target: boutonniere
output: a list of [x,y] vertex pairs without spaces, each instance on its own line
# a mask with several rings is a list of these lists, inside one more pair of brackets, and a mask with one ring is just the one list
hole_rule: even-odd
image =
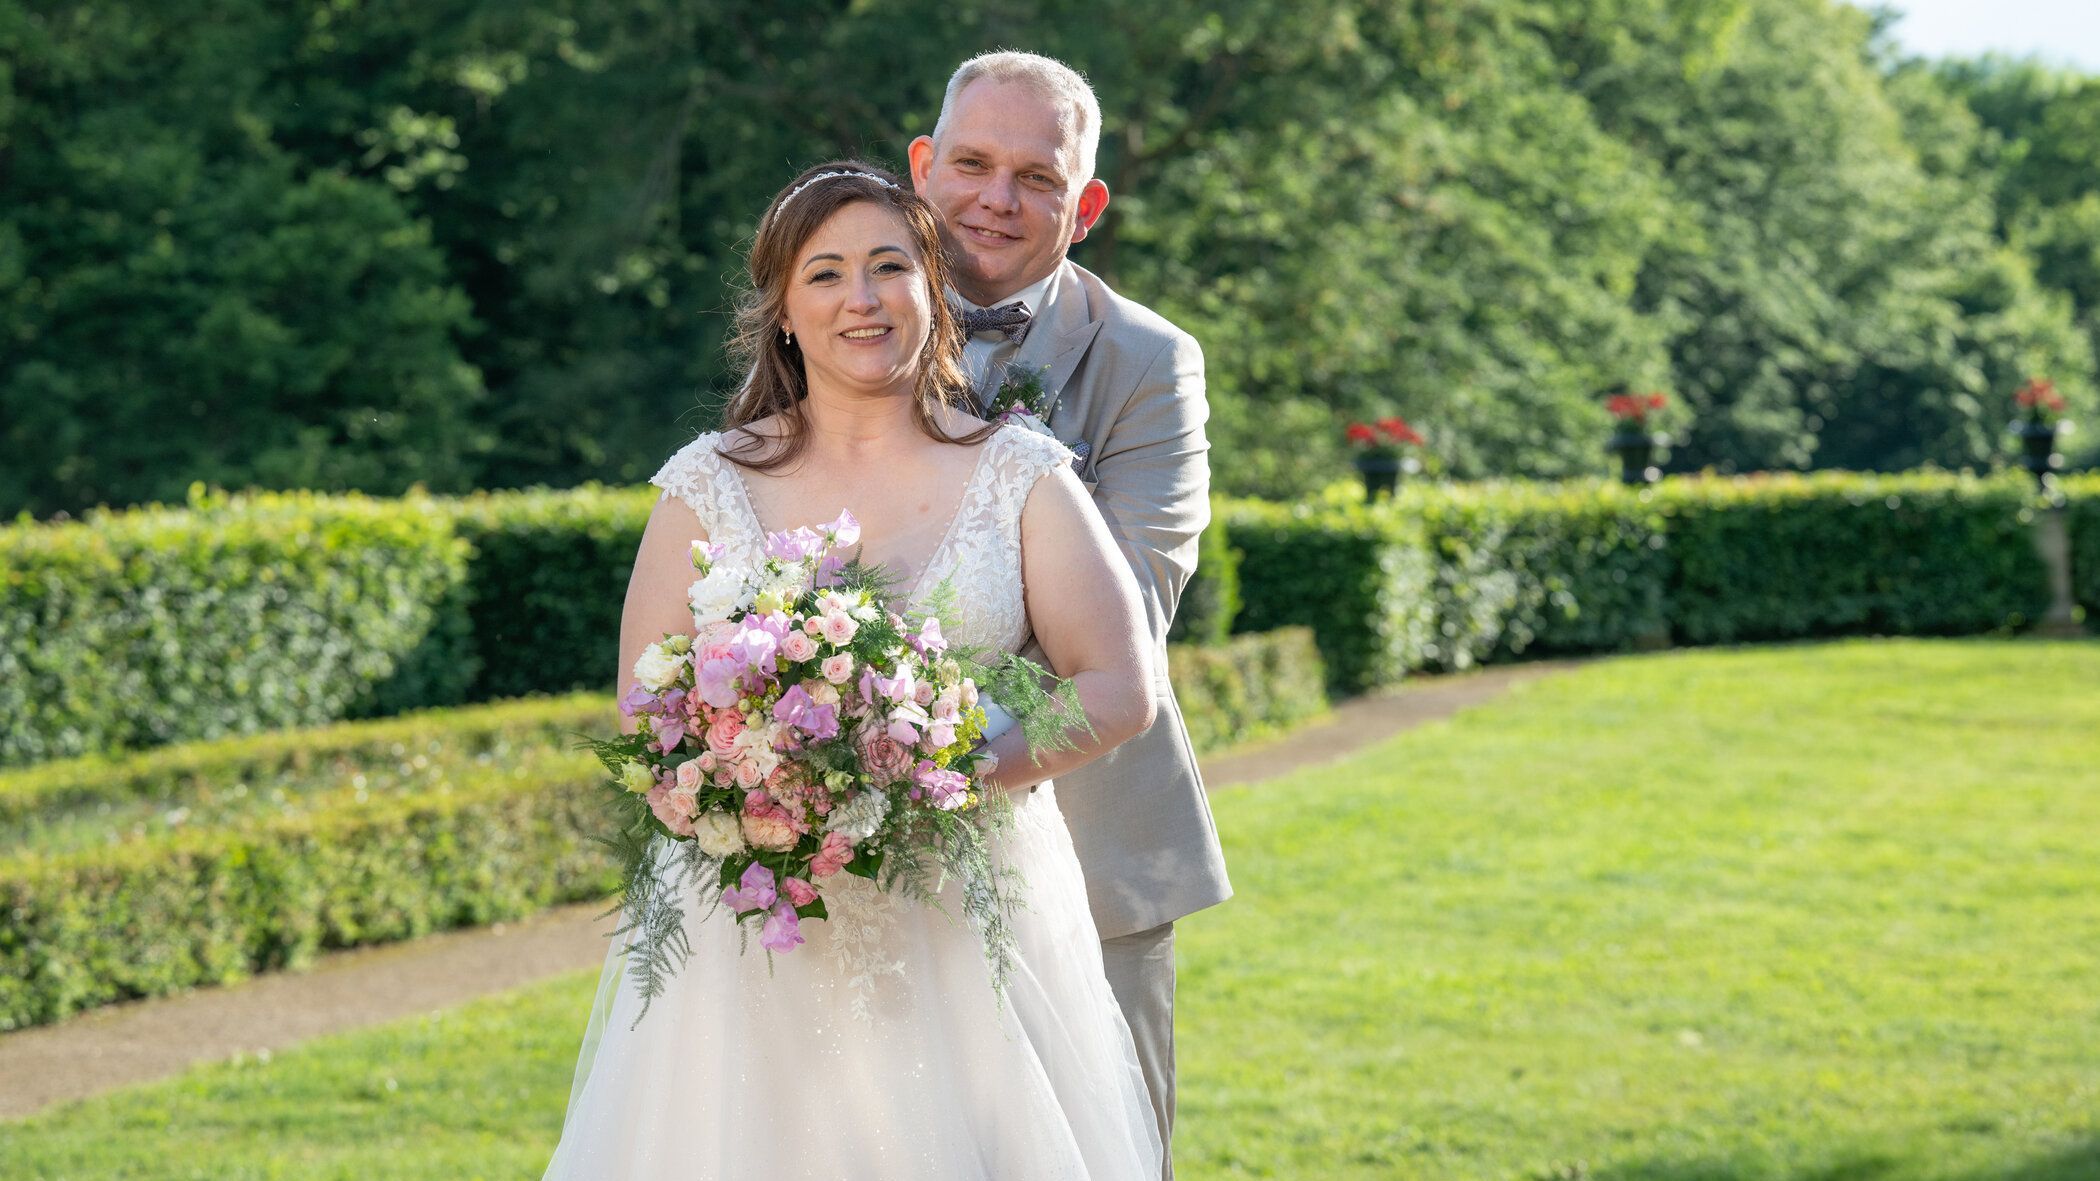
[[[1046,421],[1051,399],[1044,383],[1046,369],[1020,365],[1009,365],[987,408],[987,417],[995,423],[1011,423],[1054,439],[1059,438]],[[1074,452],[1073,471],[1079,472],[1090,450],[1090,444],[1084,440],[1064,444]]]
[[1044,382],[1045,370],[1035,367],[1013,364],[1007,367],[1000,385],[990,398],[986,416],[996,422],[1012,422],[1043,434],[1052,434],[1047,425],[1049,398]]

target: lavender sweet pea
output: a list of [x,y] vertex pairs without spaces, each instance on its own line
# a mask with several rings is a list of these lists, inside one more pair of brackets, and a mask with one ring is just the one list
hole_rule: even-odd
[[812,740],[822,741],[835,737],[839,730],[836,706],[817,704],[801,683],[790,687],[774,705],[774,717],[784,724],[800,730]]
[[725,890],[722,895],[722,903],[738,914],[771,908],[778,897],[774,872],[762,864],[754,863],[744,871],[737,888]]

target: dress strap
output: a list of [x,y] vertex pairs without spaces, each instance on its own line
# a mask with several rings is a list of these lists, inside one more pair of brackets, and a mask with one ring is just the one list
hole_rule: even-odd
[[740,477],[717,450],[722,436],[717,432],[705,432],[673,454],[648,481],[689,506],[707,531],[708,540],[750,552],[763,546],[759,524],[749,514]]
[[1003,449],[994,459],[992,483],[998,488],[997,500],[1007,507],[1016,521],[1035,483],[1058,466],[1071,464],[1075,458],[1074,452],[1056,438],[1013,424],[1006,424],[991,445]]

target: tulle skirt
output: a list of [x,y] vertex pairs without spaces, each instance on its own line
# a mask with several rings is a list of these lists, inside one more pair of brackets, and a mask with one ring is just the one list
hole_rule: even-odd
[[752,937],[748,953],[726,910],[706,918],[689,898],[685,927],[692,954],[633,1030],[642,1000],[619,945],[610,950],[579,1063],[560,1143],[544,1176],[551,1181],[702,1181],[706,1179],[912,1179],[916,1181],[1157,1181],[1162,1148],[1130,1034],[1109,987],[1077,860],[1050,784],[1015,802],[1016,824],[998,838],[996,855],[1025,879],[1026,908],[1014,917],[1019,959],[1002,1005],[994,995],[978,936],[964,921],[952,885],[939,912],[843,874],[827,883],[828,920],[803,923],[804,945],[770,960]]

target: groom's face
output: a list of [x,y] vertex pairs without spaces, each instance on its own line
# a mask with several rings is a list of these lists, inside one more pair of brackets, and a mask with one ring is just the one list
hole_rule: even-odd
[[958,94],[939,142],[920,136],[909,148],[915,190],[938,210],[955,262],[954,286],[961,295],[980,305],[995,305],[1050,274],[1062,262],[1071,243],[1081,240],[1107,204],[1107,188],[1101,181],[1076,175],[1080,163],[1075,119],[1055,101],[1024,84],[980,78]]

